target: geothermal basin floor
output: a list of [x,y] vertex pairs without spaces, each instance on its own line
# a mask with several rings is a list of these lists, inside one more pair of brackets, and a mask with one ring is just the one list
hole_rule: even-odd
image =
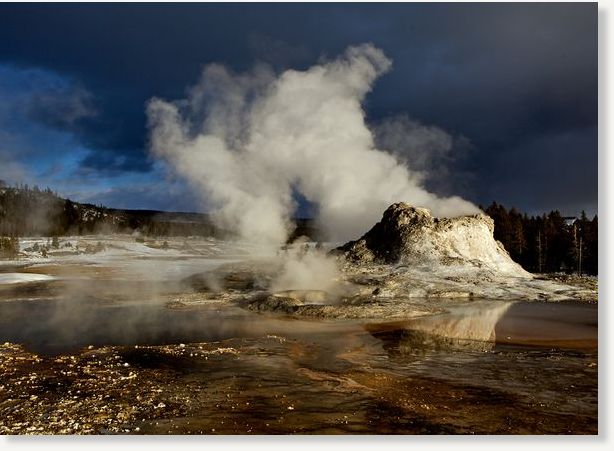
[[[598,398],[597,304],[577,302],[518,302],[454,300],[439,314],[403,320],[365,319],[341,320],[306,318],[255,312],[223,303],[173,304],[144,278],[183,278],[206,265],[217,265],[204,249],[219,249],[219,243],[190,246],[201,254],[176,257],[153,250],[151,255],[122,253],[114,260],[109,256],[74,256],[48,261],[20,261],[2,266],[12,282],[0,288],[0,352],[0,434],[596,434]],[[240,253],[216,252],[215,259],[241,259]],[[14,276],[38,270],[50,279]],[[134,274],[144,261],[147,270]]]

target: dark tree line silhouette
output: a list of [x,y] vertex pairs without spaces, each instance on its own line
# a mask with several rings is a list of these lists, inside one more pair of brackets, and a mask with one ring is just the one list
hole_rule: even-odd
[[137,231],[144,236],[187,236],[191,235],[210,236],[221,233],[212,223],[208,215],[195,213],[172,213],[144,210],[120,210],[76,202],[61,198],[48,188],[43,190],[36,187],[31,188],[26,185],[15,187],[8,187],[0,181],[0,237],[81,235],[103,233],[130,233]]
[[558,210],[539,216],[529,216],[521,213],[514,208],[508,209],[501,205],[494,202],[484,209],[485,213],[492,217],[495,223],[494,237],[502,243],[513,259],[530,272],[561,272],[597,275],[598,271],[598,219],[597,214],[590,220],[584,210],[578,218],[563,217]]

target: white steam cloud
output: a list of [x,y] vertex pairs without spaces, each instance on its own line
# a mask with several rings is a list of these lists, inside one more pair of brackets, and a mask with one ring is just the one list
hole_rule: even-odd
[[151,133],[151,149],[154,154],[165,159],[199,191],[207,202],[217,208],[219,225],[251,241],[278,245],[286,240],[296,204],[293,195],[294,189],[317,206],[319,223],[331,240],[339,241],[358,237],[374,224],[391,203],[401,201],[431,209],[438,217],[477,213],[477,207],[458,197],[442,198],[428,192],[421,184],[424,178],[420,171],[412,171],[389,152],[376,148],[373,136],[366,124],[362,103],[377,78],[391,68],[391,62],[381,50],[370,44],[349,47],[341,57],[314,66],[304,71],[288,70],[277,76],[267,67],[256,67],[251,73],[238,75],[217,64],[205,67],[200,82],[190,90],[187,99],[172,102],[152,98],[147,108]]
[[291,250],[289,255],[284,256],[282,260],[282,268],[279,274],[271,283],[271,291],[298,290],[306,290],[317,289],[329,292],[335,292],[340,273],[335,260],[329,257],[322,251],[314,250],[303,253],[295,250]]

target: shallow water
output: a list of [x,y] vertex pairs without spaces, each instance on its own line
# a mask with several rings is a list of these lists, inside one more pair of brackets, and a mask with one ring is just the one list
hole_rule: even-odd
[[75,352],[87,346],[164,345],[198,342],[215,342],[233,338],[255,338],[272,334],[282,334],[290,336],[301,336],[314,332],[345,330],[360,330],[357,324],[343,323],[321,323],[260,315],[234,307],[207,307],[192,309],[172,309],[161,303],[124,302],[112,304],[89,300],[81,301],[49,299],[0,303],[0,342],[7,342],[25,344],[28,349],[36,353],[50,356]]
[[[597,306],[586,304],[509,303],[486,301],[451,307],[448,313],[403,322],[302,320],[260,314],[218,305],[184,309],[168,309],[164,303],[112,302],[81,298],[75,299],[40,299],[0,303],[0,342],[22,343],[31,351],[45,355],[79,353],[88,346],[119,346],[118,355],[134,369],[153,371],[152,378],[169,387],[175,398],[187,398],[170,417],[139,422],[142,433],[597,433]],[[237,351],[228,355],[222,353],[204,360],[192,357],[180,348],[177,355],[166,353],[151,345],[172,345],[212,342]]]

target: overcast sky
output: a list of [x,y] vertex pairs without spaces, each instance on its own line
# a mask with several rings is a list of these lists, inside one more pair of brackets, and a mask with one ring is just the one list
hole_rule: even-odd
[[441,128],[455,140],[453,154],[428,182],[431,189],[447,195],[455,193],[483,206],[494,200],[532,214],[557,209],[568,215],[597,213],[597,4],[437,4],[248,4],[32,5],[0,4],[0,179],[48,186],[73,199],[115,207],[200,211],[205,207],[181,180],[170,177],[165,167],[148,156],[145,104],[152,96],[173,99],[185,97],[186,89],[197,81],[204,64],[219,62],[240,73],[263,61],[277,70],[306,68],[323,58],[339,55],[347,46],[371,41],[393,60],[393,69],[377,81],[364,106],[369,123],[377,124],[389,117],[404,117]]

